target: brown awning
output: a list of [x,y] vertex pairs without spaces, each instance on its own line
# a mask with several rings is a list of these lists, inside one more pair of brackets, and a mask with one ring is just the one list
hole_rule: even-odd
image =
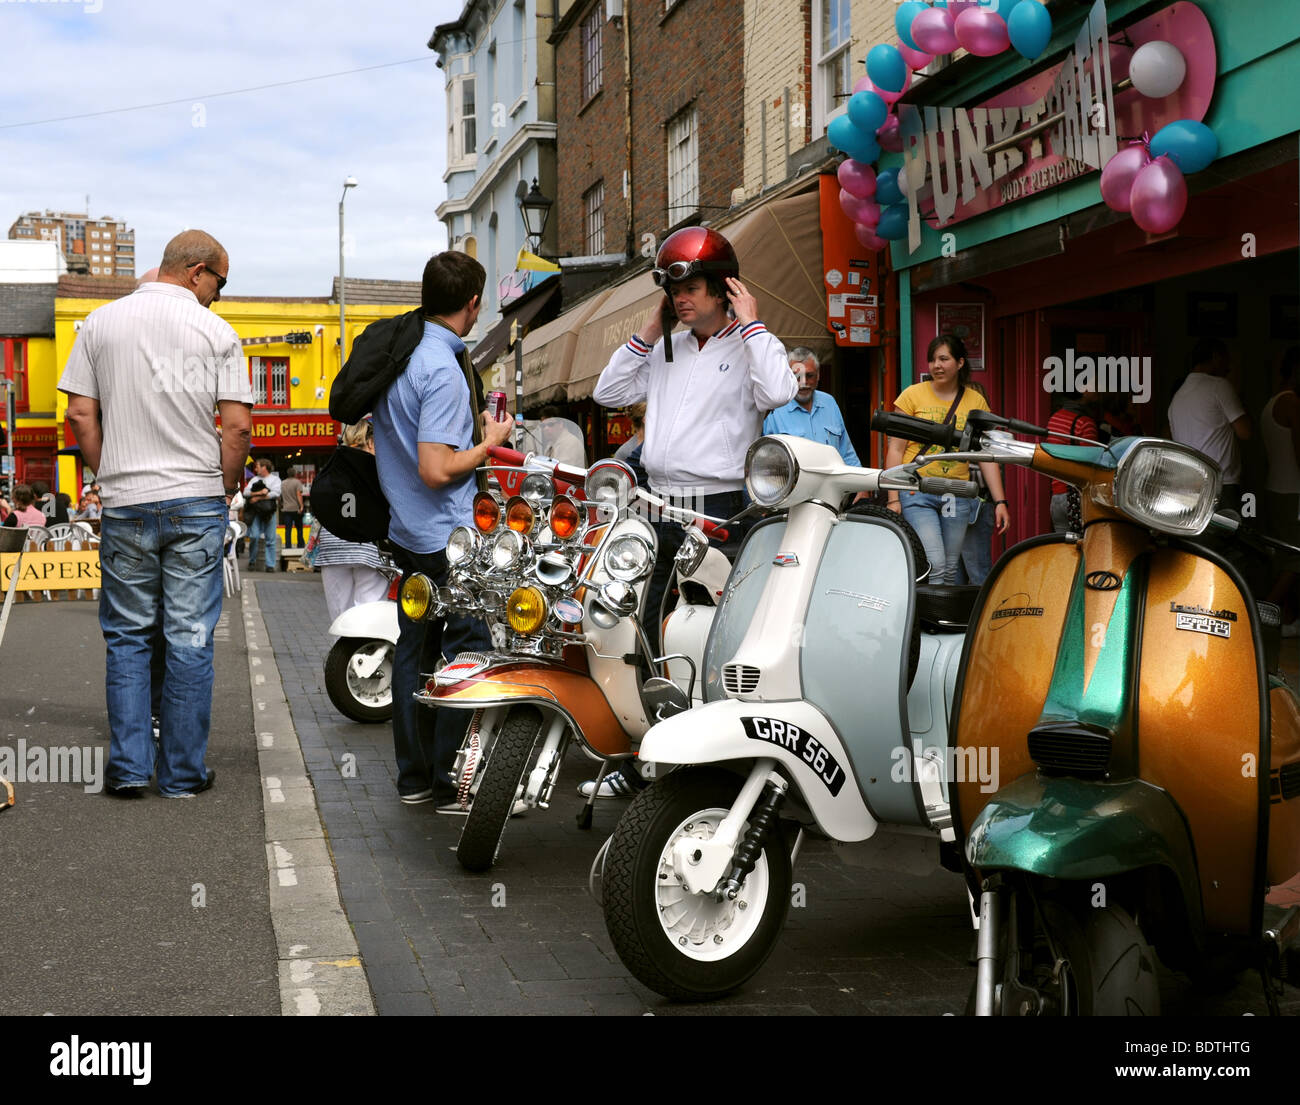
[[490,328],[477,343],[471,353],[471,359],[474,369],[480,372],[495,361],[509,347],[511,326],[516,322],[522,330],[543,310],[560,291],[560,281],[557,275],[547,279],[507,306],[501,319]]
[[[524,339],[523,371],[526,406],[531,408],[542,404],[565,401],[565,386],[570,374],[573,352],[582,326],[609,296],[609,291],[601,291],[544,325],[529,332]],[[509,373],[511,384],[509,390],[513,396],[513,373]]]
[[[810,191],[768,202],[742,216],[737,222],[717,225],[737,250],[742,278],[758,302],[760,320],[790,348],[807,346],[820,355],[829,355],[834,343],[826,327],[819,202],[815,176]],[[567,397],[570,402],[588,398],[612,353],[648,320],[662,294],[646,271],[616,286],[585,320],[571,324],[574,329],[581,326],[572,356],[572,368],[568,376]],[[552,325],[566,321],[563,314]]]

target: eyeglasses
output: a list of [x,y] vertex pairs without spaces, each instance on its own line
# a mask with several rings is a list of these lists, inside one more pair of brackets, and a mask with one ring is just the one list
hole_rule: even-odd
[[193,263],[188,267],[192,268],[202,266],[205,270],[216,278],[217,282],[217,290],[219,294],[227,284],[227,277],[222,275],[202,261]]

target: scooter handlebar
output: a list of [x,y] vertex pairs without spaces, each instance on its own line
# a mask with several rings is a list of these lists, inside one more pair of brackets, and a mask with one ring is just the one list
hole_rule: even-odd
[[499,446],[490,446],[487,450],[488,458],[504,465],[515,466],[523,466],[525,459],[525,455],[519,451]]
[[871,428],[891,436],[919,442],[928,445],[938,445],[946,449],[955,446],[960,438],[960,431],[952,424],[947,425],[895,412],[878,411],[871,419]]
[[978,493],[977,485],[972,481],[938,477],[920,477],[918,485],[921,492],[929,494],[942,495],[952,495],[957,497],[970,498],[976,497]]

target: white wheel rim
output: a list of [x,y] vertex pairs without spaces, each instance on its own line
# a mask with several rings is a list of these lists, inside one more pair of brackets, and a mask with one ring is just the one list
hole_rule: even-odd
[[696,813],[685,819],[670,835],[659,859],[656,871],[656,903],[659,922],[675,951],[689,959],[701,962],[717,962],[736,954],[751,938],[761,922],[769,895],[769,871],[765,853],[760,855],[754,868],[745,880],[736,899],[718,902],[712,894],[694,894],[682,883],[674,868],[673,855],[675,843],[684,836],[709,840],[729,811],[715,808]]
[[[355,650],[349,660],[347,667],[347,684],[349,692],[358,703],[369,708],[380,708],[392,706],[392,670],[394,646],[387,642],[372,642]],[[358,660],[373,657],[378,649],[383,653],[383,661],[370,677],[362,677],[357,674],[354,666]]]

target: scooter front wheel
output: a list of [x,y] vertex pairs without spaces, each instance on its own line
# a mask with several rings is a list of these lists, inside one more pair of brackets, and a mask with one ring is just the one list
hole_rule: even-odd
[[[327,656],[324,670],[326,690],[333,705],[345,716],[354,721],[365,723],[381,723],[392,717],[392,672],[395,647],[390,641],[341,638],[333,646]],[[364,677],[358,673],[357,666],[367,668],[374,666],[373,674]]]
[[477,791],[469,810],[457,848],[457,857],[462,867],[471,872],[484,872],[495,863],[506,826],[509,821],[530,754],[537,743],[543,727],[542,712],[535,706],[515,706],[510,709],[500,726],[483,768]]
[[780,832],[773,830],[735,900],[690,891],[674,870],[674,848],[683,837],[710,839],[738,797],[744,779],[717,769],[678,769],[645,790],[633,802],[616,826],[604,868],[603,899],[606,924],[615,948],[625,965],[643,984],[673,1000],[700,1001],[721,997],[741,986],[757,972],[776,945],[789,905],[792,877],[790,857]]

